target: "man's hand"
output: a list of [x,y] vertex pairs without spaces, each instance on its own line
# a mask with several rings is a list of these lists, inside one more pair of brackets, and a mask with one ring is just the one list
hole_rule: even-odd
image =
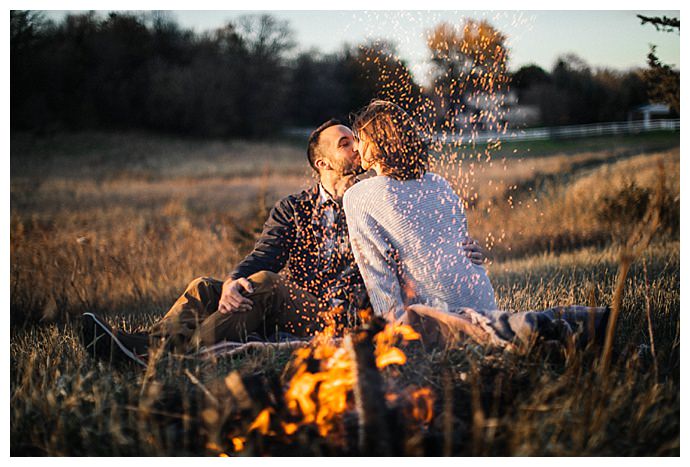
[[482,248],[476,240],[469,238],[462,243],[463,249],[466,255],[472,262],[477,265],[481,265],[486,261],[487,257],[486,251]]
[[219,303],[218,311],[223,314],[234,312],[246,312],[251,310],[253,303],[251,300],[243,296],[242,292],[251,293],[253,292],[252,284],[245,278],[240,278],[235,280],[229,279],[224,282]]

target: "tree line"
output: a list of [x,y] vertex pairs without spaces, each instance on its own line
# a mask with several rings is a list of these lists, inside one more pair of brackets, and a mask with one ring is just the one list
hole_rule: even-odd
[[648,102],[648,86],[642,70],[634,70],[622,72],[604,69],[594,70],[580,58],[570,53],[558,58],[550,73],[535,65],[522,67],[513,76],[512,84],[521,104],[536,106],[539,110],[542,125],[549,126],[628,120],[629,112],[638,106]]
[[469,20],[460,27],[440,23],[430,32],[427,43],[432,71],[426,87],[416,82],[407,64],[399,59],[395,44],[382,40],[343,46],[338,52],[327,54],[314,50],[297,53],[294,34],[288,23],[266,14],[244,16],[217,29],[200,33],[181,28],[168,14],[160,12],[67,15],[61,22],[47,21],[39,11],[11,11],[11,128],[19,130],[48,131],[91,129],[139,129],[188,135],[257,138],[275,134],[288,127],[311,127],[332,116],[344,118],[375,97],[388,98],[416,111],[417,116],[438,129],[459,124],[458,115],[497,120],[476,103],[481,95],[502,96],[511,89],[518,94],[520,103],[539,107],[544,125],[582,123],[625,119],[630,109],[647,101],[647,86],[641,69],[624,72],[593,70],[577,56],[563,56],[549,72],[536,66],[523,67],[515,73],[508,72],[508,50],[505,36],[486,22]]

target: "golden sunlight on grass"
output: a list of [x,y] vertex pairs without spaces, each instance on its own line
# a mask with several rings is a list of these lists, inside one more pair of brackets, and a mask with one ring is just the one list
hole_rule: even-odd
[[[17,455],[347,455],[349,440],[358,437],[349,410],[356,405],[348,354],[336,340],[296,351],[270,350],[204,362],[163,355],[144,372],[96,363],[82,350],[77,338],[75,317],[86,311],[100,312],[114,325],[128,331],[142,330],[161,317],[190,280],[201,275],[223,278],[250,249],[271,205],[279,198],[309,185],[311,179],[303,148],[288,143],[204,142],[141,135],[89,133],[46,137],[13,136],[11,171],[11,324],[11,453]],[[412,334],[380,333],[375,357],[387,390],[384,405],[400,407],[393,439],[404,440],[404,446],[390,447],[411,455],[678,455],[680,448],[680,243],[679,230],[680,156],[678,147],[650,150],[636,142],[607,149],[546,153],[538,155],[499,153],[488,162],[457,156],[463,166],[436,165],[465,197],[470,234],[489,247],[494,260],[487,265],[501,309],[526,310],[571,304],[612,304],[620,244],[639,221],[655,185],[660,160],[666,169],[660,232],[630,268],[622,298],[610,367],[605,378],[595,371],[598,353],[538,350],[521,357],[488,351],[470,343],[448,352],[425,353]],[[242,399],[238,386],[253,396]]]

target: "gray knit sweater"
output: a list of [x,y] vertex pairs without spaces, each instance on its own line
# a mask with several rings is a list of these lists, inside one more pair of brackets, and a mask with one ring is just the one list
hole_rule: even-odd
[[439,175],[428,173],[418,180],[399,181],[386,176],[378,176],[359,182],[346,192],[343,200],[352,248],[363,278],[375,313],[385,315],[392,310],[399,319],[407,305],[419,303],[451,310],[468,307],[478,310],[492,310],[496,308],[493,288],[484,268],[474,264],[463,253],[462,242],[468,236],[467,222],[462,203],[447,181]]

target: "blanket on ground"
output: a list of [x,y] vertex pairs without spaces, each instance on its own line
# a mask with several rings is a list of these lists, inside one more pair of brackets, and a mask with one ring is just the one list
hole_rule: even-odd
[[583,347],[590,342],[602,343],[608,321],[609,307],[563,306],[555,307],[544,310],[515,312],[503,310],[480,311],[469,308],[464,308],[453,311],[446,311],[422,305],[412,305],[407,308],[405,319],[420,335],[426,348],[449,347],[455,345],[468,338],[483,346],[503,348],[510,351],[526,347],[539,340],[560,342],[564,344],[573,339],[576,346]]
[[[581,348],[591,342],[602,344],[608,322],[609,307],[563,306],[555,307],[544,310],[515,312],[503,310],[480,311],[469,308],[447,311],[423,305],[417,304],[407,307],[402,322],[409,325],[420,334],[422,342],[426,348],[450,348],[469,339],[480,345],[512,351],[527,347],[538,340],[555,341],[564,344],[571,341]],[[202,348],[196,356],[205,359],[242,354],[251,351],[271,351],[287,349],[292,350],[309,344],[310,338],[298,338],[289,334],[282,333],[267,340],[255,337],[249,342],[223,342],[207,347]]]

